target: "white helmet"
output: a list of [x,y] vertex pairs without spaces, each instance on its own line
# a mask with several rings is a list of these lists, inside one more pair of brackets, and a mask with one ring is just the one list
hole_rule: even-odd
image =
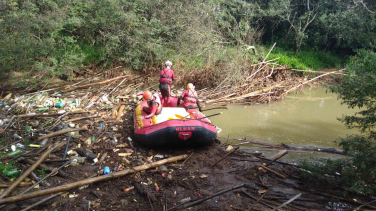
[[170,61],[166,61],[165,64],[166,67],[169,66],[171,67],[172,66],[172,62]]

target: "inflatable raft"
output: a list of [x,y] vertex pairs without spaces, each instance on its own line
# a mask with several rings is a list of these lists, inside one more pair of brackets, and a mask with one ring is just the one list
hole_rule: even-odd
[[[161,113],[149,119],[136,120],[139,117],[148,115],[141,109],[148,104],[146,101],[141,102],[134,111],[134,136],[135,142],[139,143],[145,146],[153,147],[168,146],[189,146],[206,145],[211,143],[216,139],[217,131],[217,127],[211,123],[211,121],[202,113],[195,109],[191,109],[189,114],[184,108],[176,106],[177,99],[171,96],[169,105],[164,105],[170,107],[163,107]],[[161,104],[165,104],[163,100]]]

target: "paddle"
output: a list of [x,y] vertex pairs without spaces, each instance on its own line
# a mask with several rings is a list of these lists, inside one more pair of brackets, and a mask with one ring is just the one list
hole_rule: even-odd
[[201,111],[205,111],[217,109],[224,109],[228,110],[228,108],[226,107],[213,107],[215,108],[205,109]]
[[205,118],[214,116],[222,114],[224,112],[218,112],[220,113],[213,114],[205,117],[199,118],[196,120],[204,119]]
[[191,115],[189,114],[193,114],[196,112],[191,112],[193,113],[190,113],[186,116],[184,117],[177,114],[175,114],[176,117],[180,119],[184,119],[188,117],[189,116]]

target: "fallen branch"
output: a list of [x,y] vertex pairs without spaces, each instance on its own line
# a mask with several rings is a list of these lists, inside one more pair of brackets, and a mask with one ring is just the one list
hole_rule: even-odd
[[77,121],[87,119],[99,117],[101,116],[95,115],[91,115],[93,116],[81,117],[77,118],[69,119],[63,122],[65,122],[65,123]]
[[29,206],[22,210],[20,211],[27,211],[48,201],[49,200],[61,195],[63,193],[58,193],[53,195],[52,195],[35,203]]
[[129,76],[127,75],[123,76],[119,76],[114,78],[99,82],[83,85],[79,86],[64,90],[60,91],[63,93],[70,92],[77,89],[80,89],[92,86],[104,84],[114,81],[127,77]]
[[294,87],[290,89],[284,93],[285,95],[289,93],[289,92],[294,90],[299,87],[310,82],[326,75],[332,74],[339,71],[345,70],[346,69],[341,69],[343,70],[334,71],[323,74],[312,79],[300,84],[299,85]]
[[80,128],[69,128],[60,130],[53,133],[50,133],[46,135],[39,137],[38,137],[37,141],[40,141],[46,138],[50,138],[56,136],[61,135],[72,132],[86,130],[88,129],[86,127],[82,127]]
[[271,211],[274,211],[285,206],[286,205],[292,202],[298,198],[303,194],[301,193],[298,194],[287,201],[281,205],[276,208],[275,208]]
[[220,162],[228,156],[234,152],[239,149],[239,147],[235,147],[237,148],[233,148],[235,149],[231,151],[225,155],[219,160],[210,166],[210,168],[214,166]]
[[148,164],[143,165],[134,167],[134,168],[108,174],[79,181],[68,184],[50,188],[48,189],[37,191],[30,193],[22,195],[9,197],[2,199],[0,199],[0,204],[6,204],[29,199],[53,193],[61,192],[69,190],[78,187],[97,182],[103,181],[120,177],[128,174],[133,173],[151,168],[154,168],[164,164],[173,162],[184,159],[188,156],[186,155],[177,156],[170,158],[164,159],[159,161]]
[[125,105],[121,105],[119,108],[118,113],[116,119],[118,122],[121,118],[122,114],[125,107]]
[[292,146],[285,144],[276,144],[268,143],[250,139],[242,138],[240,139],[232,139],[230,140],[235,140],[242,141],[248,143],[256,144],[260,145],[267,146],[275,148],[282,148],[290,150],[294,150],[311,151],[323,152],[337,154],[344,155],[348,155],[341,151],[334,148],[327,148],[308,146]]
[[264,166],[267,166],[271,165],[271,164],[279,159],[288,153],[288,151],[286,150],[282,150],[280,151],[276,154],[270,157],[271,158],[268,158],[272,160]]
[[264,169],[269,171],[279,177],[283,179],[286,179],[286,176],[283,175],[267,167],[263,165],[259,166]]

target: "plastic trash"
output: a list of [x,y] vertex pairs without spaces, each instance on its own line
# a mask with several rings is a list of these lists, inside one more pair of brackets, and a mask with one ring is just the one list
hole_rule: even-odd
[[46,139],[44,139],[40,142],[40,146],[43,147],[45,146],[48,141],[47,137]]
[[78,163],[84,163],[86,159],[86,157],[72,156],[70,158],[73,162],[73,160],[77,160]]
[[36,110],[41,111],[49,110],[49,107],[41,107],[43,108],[39,108]]
[[166,166],[162,165],[158,167],[158,172],[160,172],[163,178],[168,172],[168,170]]
[[189,197],[182,199],[177,202],[181,204],[182,203],[184,203],[192,200],[191,199],[190,197]]
[[7,176],[12,176],[20,173],[22,171],[20,170],[14,169],[16,170],[6,170],[2,172]]
[[25,130],[28,134],[31,130],[31,126],[27,125],[25,126]]
[[55,104],[56,109],[57,108],[60,108],[64,107],[65,103],[64,105],[64,102],[60,99],[58,103]]
[[14,134],[14,137],[17,139],[22,139],[22,137],[17,134]]
[[72,138],[76,139],[80,138],[80,135],[78,131],[73,131],[75,132],[71,132],[71,134]]
[[20,148],[24,148],[24,145],[20,143],[17,143],[16,146]]
[[132,187],[129,187],[125,189],[124,188],[124,192],[127,192],[134,189],[134,186],[130,186]]
[[12,152],[11,152],[5,155],[5,157],[9,157],[19,155],[23,153],[23,151],[21,150],[17,150]]
[[106,175],[110,173],[111,173],[110,168],[107,166],[105,166],[103,170],[103,174]]

